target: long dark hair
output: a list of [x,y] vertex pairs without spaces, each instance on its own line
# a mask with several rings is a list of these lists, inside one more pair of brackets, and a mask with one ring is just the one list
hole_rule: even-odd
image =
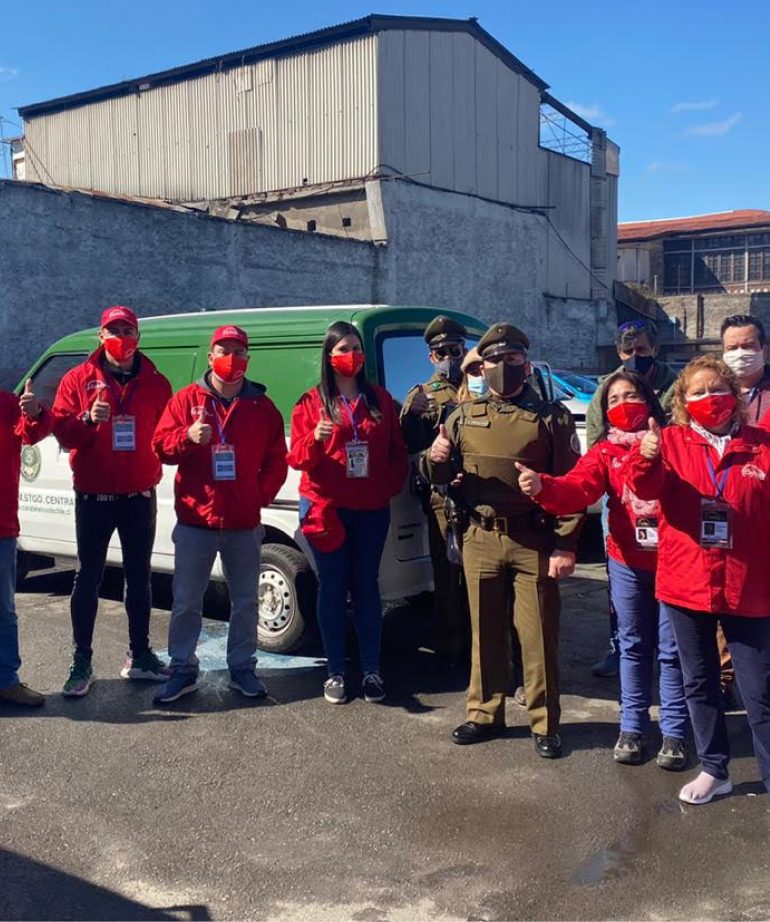
[[609,428],[607,417],[609,392],[613,384],[619,381],[625,381],[633,386],[649,408],[650,414],[661,426],[665,426],[667,422],[666,415],[652,387],[645,378],[634,372],[623,370],[619,370],[608,377],[603,384],[603,388],[600,400],[604,434],[606,434]]
[[[321,375],[318,389],[327,417],[333,421],[339,423],[341,419],[336,399],[339,393],[336,386],[334,372],[331,365],[330,354],[332,349],[346,336],[353,335],[362,343],[361,336],[356,327],[345,321],[337,321],[328,327],[322,344]],[[363,368],[357,373],[356,380],[359,391],[372,417],[379,422],[382,418],[381,410],[374,390],[366,378],[365,369]]]

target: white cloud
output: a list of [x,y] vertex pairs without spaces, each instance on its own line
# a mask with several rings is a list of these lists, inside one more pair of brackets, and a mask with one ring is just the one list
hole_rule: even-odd
[[606,114],[597,103],[587,105],[576,102],[567,102],[566,106],[588,122],[598,125],[608,127],[615,124],[615,120]]
[[10,67],[0,66],[0,82],[7,81],[14,79],[19,73],[18,69]]
[[712,109],[719,105],[720,100],[716,98],[706,100],[687,102],[679,102],[674,105],[671,110],[672,114],[676,114],[684,112],[694,112]]
[[687,164],[679,162],[672,162],[660,160],[656,160],[649,163],[645,168],[648,173],[679,173],[686,172],[688,168]]
[[742,113],[736,112],[731,116],[721,121],[710,122],[692,126],[686,130],[685,135],[705,137],[720,136],[725,135],[733,129],[742,119]]

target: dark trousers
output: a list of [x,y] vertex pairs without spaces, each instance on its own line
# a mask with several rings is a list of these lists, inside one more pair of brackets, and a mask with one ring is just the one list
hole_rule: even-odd
[[752,732],[755,752],[764,784],[770,793],[770,617],[755,618],[721,614],[717,616],[665,605],[674,630],[684,677],[685,694],[691,719],[697,752],[705,772],[720,780],[728,778],[729,745],[720,687],[720,657],[716,639],[717,625],[721,624],[732,655],[736,679]]
[[[354,510],[338,508],[338,513],[347,534],[341,548],[331,552],[323,552],[311,545],[319,580],[317,608],[318,621],[327,658],[328,676],[345,675],[347,597],[350,592],[353,609],[353,622],[358,643],[361,669],[363,675],[380,672],[382,610],[378,581],[380,565],[390,523],[390,507],[373,510]],[[305,516],[311,504],[303,497],[300,502],[300,521]]]
[[155,537],[157,510],[156,494],[154,490],[147,493],[116,496],[77,493],[75,506],[78,565],[70,605],[75,654],[91,659],[92,641],[98,606],[98,596],[103,577],[108,545],[113,534],[117,528],[122,551],[125,586],[124,599],[129,625],[129,643],[132,656],[138,657],[149,649],[149,627],[151,607],[151,555]]

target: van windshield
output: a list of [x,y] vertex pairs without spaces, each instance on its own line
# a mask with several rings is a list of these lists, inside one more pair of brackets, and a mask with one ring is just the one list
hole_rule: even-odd
[[[426,382],[432,376],[433,368],[428,358],[428,349],[421,331],[416,330],[412,333],[403,333],[385,334],[379,338],[379,348],[381,359],[380,365],[381,373],[380,382],[399,403],[403,402],[408,391],[417,384]],[[479,337],[471,336],[466,341],[466,345],[469,349],[477,344]]]

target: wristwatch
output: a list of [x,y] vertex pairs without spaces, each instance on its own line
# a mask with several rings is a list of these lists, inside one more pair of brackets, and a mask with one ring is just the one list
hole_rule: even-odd
[[86,410],[81,416],[81,421],[85,424],[93,427],[94,423],[91,417],[90,410]]

